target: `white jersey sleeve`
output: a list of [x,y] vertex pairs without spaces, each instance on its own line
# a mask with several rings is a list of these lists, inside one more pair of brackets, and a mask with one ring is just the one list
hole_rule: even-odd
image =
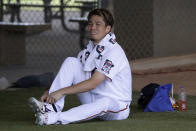
[[96,65],[96,70],[102,73],[106,76],[110,78],[111,79],[113,79],[114,76],[121,71],[121,70],[124,66],[126,61],[124,56],[124,52],[122,52],[121,48],[114,48],[102,56],[102,58],[100,62],[97,62],[98,60],[95,61]]

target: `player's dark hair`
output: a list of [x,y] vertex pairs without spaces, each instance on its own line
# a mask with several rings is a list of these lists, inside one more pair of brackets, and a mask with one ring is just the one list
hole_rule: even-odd
[[105,21],[106,26],[109,26],[107,25],[111,26],[111,29],[114,23],[114,20],[112,15],[108,10],[104,9],[94,9],[91,11],[90,12],[88,15],[88,22],[92,16],[95,15],[103,17],[104,23]]

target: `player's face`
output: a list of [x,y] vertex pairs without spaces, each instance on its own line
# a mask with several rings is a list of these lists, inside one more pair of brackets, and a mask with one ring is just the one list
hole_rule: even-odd
[[111,26],[106,26],[104,21],[102,17],[100,16],[94,15],[89,19],[88,26],[88,33],[89,37],[94,43],[94,45],[96,45],[104,38],[106,34],[110,32],[111,28]]

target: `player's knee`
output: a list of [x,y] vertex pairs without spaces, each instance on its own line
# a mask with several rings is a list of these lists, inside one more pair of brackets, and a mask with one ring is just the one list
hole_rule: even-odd
[[64,60],[63,65],[63,66],[74,67],[74,65],[78,65],[80,63],[78,59],[74,57],[68,57]]
[[72,63],[78,62],[78,59],[74,57],[67,57],[65,60],[65,62]]

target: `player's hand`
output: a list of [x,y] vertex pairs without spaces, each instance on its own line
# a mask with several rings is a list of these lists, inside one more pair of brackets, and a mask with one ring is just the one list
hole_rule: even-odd
[[63,95],[61,92],[62,91],[57,90],[57,91],[50,93],[47,99],[47,102],[52,104],[53,103],[54,103],[60,99]]
[[40,99],[41,102],[46,102],[49,95],[49,91],[48,90],[44,92]]

